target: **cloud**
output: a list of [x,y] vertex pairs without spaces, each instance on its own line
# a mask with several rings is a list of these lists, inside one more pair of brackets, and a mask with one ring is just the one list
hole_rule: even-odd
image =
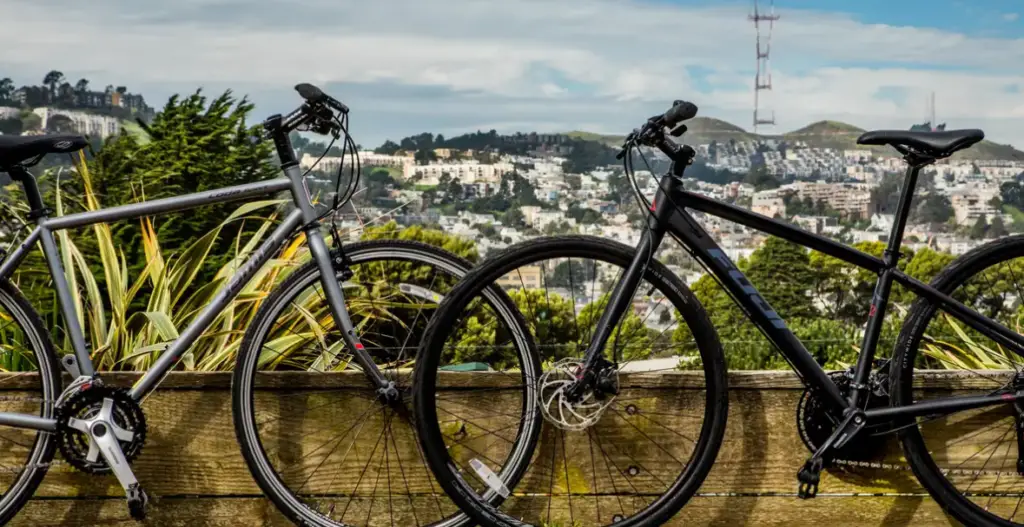
[[[411,0],[346,1],[338,0],[183,0],[154,3],[105,0],[84,3],[68,0],[6,0],[5,9],[19,16],[0,18],[0,46],[16,51],[0,58],[0,71],[20,82],[38,81],[52,67],[75,79],[83,75],[97,84],[125,84],[148,95],[151,102],[202,85],[211,90],[232,87],[251,96],[261,113],[289,110],[297,101],[287,87],[303,80],[327,85],[355,109],[353,120],[358,139],[367,144],[424,130],[448,133],[469,129],[626,131],[676,98],[693,99],[706,114],[749,126],[753,96],[753,27],[746,18],[746,5],[716,4],[701,8],[617,0],[453,0],[426,2]],[[987,126],[990,138],[1024,147],[1024,107],[1006,86],[1024,84],[1024,39],[978,37],[927,28],[864,24],[843,13],[786,9],[772,37],[774,104],[780,132],[823,118],[842,119],[863,127],[905,127],[924,119],[927,94],[936,90],[939,117],[954,126]]]
[[1018,20],[1019,18],[1019,14],[1017,13],[1006,13],[1002,15],[1003,20],[1004,20],[1008,22],[1013,22]]

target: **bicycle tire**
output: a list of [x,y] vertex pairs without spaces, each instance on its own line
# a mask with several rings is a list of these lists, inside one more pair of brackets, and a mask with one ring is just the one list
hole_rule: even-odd
[[[482,290],[519,265],[535,262],[544,254],[556,254],[560,257],[589,257],[627,267],[635,255],[635,248],[601,238],[588,236],[562,236],[529,240],[509,248],[474,268],[445,299],[432,320],[421,343],[417,361],[414,405],[419,438],[428,462],[437,479],[453,501],[478,524],[497,527],[524,527],[530,524],[503,512],[477,494],[449,457],[433,402],[436,396],[436,374],[445,342],[446,330],[454,325],[455,318]],[[651,260],[644,277],[649,283],[662,285],[661,292],[675,297],[672,302],[690,327],[705,365],[707,387],[704,424],[691,463],[668,491],[638,515],[613,521],[615,526],[634,527],[662,525],[681,509],[699,488],[713,465],[724,436],[728,404],[725,360],[716,332],[699,301],[680,279],[659,262]]]
[[[316,262],[310,261],[294,271],[273,291],[260,308],[256,318],[247,331],[240,349],[232,385],[233,411],[236,434],[248,467],[261,489],[287,518],[297,524],[329,527],[346,526],[351,524],[332,519],[302,503],[287,487],[267,459],[259,434],[255,432],[255,410],[252,402],[256,359],[259,355],[261,342],[280,309],[280,303],[287,299],[300,284],[320,279]],[[400,240],[377,240],[346,245],[343,250],[353,265],[389,258],[406,259],[411,261],[444,263],[450,270],[464,276],[472,266],[470,262],[442,249],[419,242]],[[471,520],[463,514],[457,513],[430,524],[433,527],[457,527],[465,525]],[[521,467],[509,467],[513,479],[517,481],[526,468],[526,462],[520,462]],[[523,450],[532,450],[529,442],[536,441],[536,433],[523,437]]]
[[[44,391],[41,417],[54,418],[54,404],[61,392],[61,375],[54,348],[49,332],[43,324],[38,314],[16,287],[7,280],[0,280],[0,306],[10,313],[32,342],[33,352],[38,363],[38,372],[43,383]],[[56,451],[56,436],[51,433],[37,433],[30,458],[31,467],[27,470],[23,470],[15,483],[0,499],[0,524],[6,524],[19,512],[30,499],[46,474]]]
[[[1023,525],[1002,519],[965,498],[949,480],[934,460],[921,432],[919,422],[898,424],[907,427],[899,433],[905,456],[917,478],[941,507],[958,520],[966,525],[977,526],[1006,526]],[[893,361],[900,370],[891,378],[891,403],[893,407],[908,405],[913,402],[913,373],[918,350],[930,321],[937,311],[937,305],[924,298],[918,298],[913,304],[903,325],[896,344]],[[1024,234],[999,239],[981,246],[963,255],[948,265],[931,281],[930,285],[948,296],[972,277],[1008,258],[1024,256]]]

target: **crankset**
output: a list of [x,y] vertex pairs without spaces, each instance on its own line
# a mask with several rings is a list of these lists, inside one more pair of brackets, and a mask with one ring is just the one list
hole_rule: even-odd
[[[817,452],[843,421],[843,415],[834,409],[823,393],[816,389],[806,388],[802,394],[797,406],[797,426],[802,441],[810,452]],[[861,431],[855,440],[832,452],[835,458],[853,461],[866,461],[875,459],[883,452],[887,438],[883,434],[889,428],[887,423],[872,424]],[[869,385],[868,404],[863,410],[889,406],[889,397],[887,389],[887,377],[883,372],[873,373]],[[829,377],[834,381],[845,397],[849,395],[853,375],[851,371],[830,372]]]
[[93,474],[113,473],[125,491],[129,513],[133,519],[144,520],[148,497],[131,470],[130,464],[140,454],[146,438],[146,423],[144,414],[138,403],[123,389],[107,387],[97,383],[84,383],[61,402],[57,408],[57,442],[62,455],[69,464],[86,473]]

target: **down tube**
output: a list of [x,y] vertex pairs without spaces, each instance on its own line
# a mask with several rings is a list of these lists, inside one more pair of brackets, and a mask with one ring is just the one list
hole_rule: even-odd
[[216,318],[223,309],[234,299],[260,268],[276,254],[302,223],[302,212],[296,208],[285,219],[257,249],[226,285],[206,307],[165,351],[156,362],[132,388],[129,394],[135,401],[141,401],[152,391]]
[[822,388],[840,409],[846,409],[849,403],[838,388],[794,334],[788,328],[782,319],[707,233],[688,212],[678,211],[670,220],[671,231],[681,239],[719,280],[771,342],[777,347],[808,386]]

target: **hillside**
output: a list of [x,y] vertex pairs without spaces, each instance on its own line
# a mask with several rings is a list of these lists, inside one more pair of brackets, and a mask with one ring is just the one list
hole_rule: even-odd
[[[890,147],[857,145],[856,140],[866,130],[846,123],[835,121],[819,121],[793,131],[777,135],[761,135],[750,133],[740,127],[722,120],[706,117],[697,117],[687,122],[688,130],[684,137],[686,142],[693,145],[708,144],[713,141],[726,142],[731,139],[741,142],[770,139],[791,142],[799,141],[818,148],[853,149],[868,149],[879,155],[897,157],[898,153]],[[985,140],[964,151],[954,154],[953,159],[975,160],[1013,160],[1024,161],[1024,152],[1016,149],[1009,145],[1004,145]],[[614,146],[620,146],[624,136],[604,135],[581,131],[576,131],[565,134],[575,138],[600,142]]]
[[697,117],[685,123],[688,129],[684,137],[692,144],[709,144],[713,141],[721,143],[733,140],[739,142],[756,141],[759,136],[749,132],[738,126],[719,119],[707,117]]

